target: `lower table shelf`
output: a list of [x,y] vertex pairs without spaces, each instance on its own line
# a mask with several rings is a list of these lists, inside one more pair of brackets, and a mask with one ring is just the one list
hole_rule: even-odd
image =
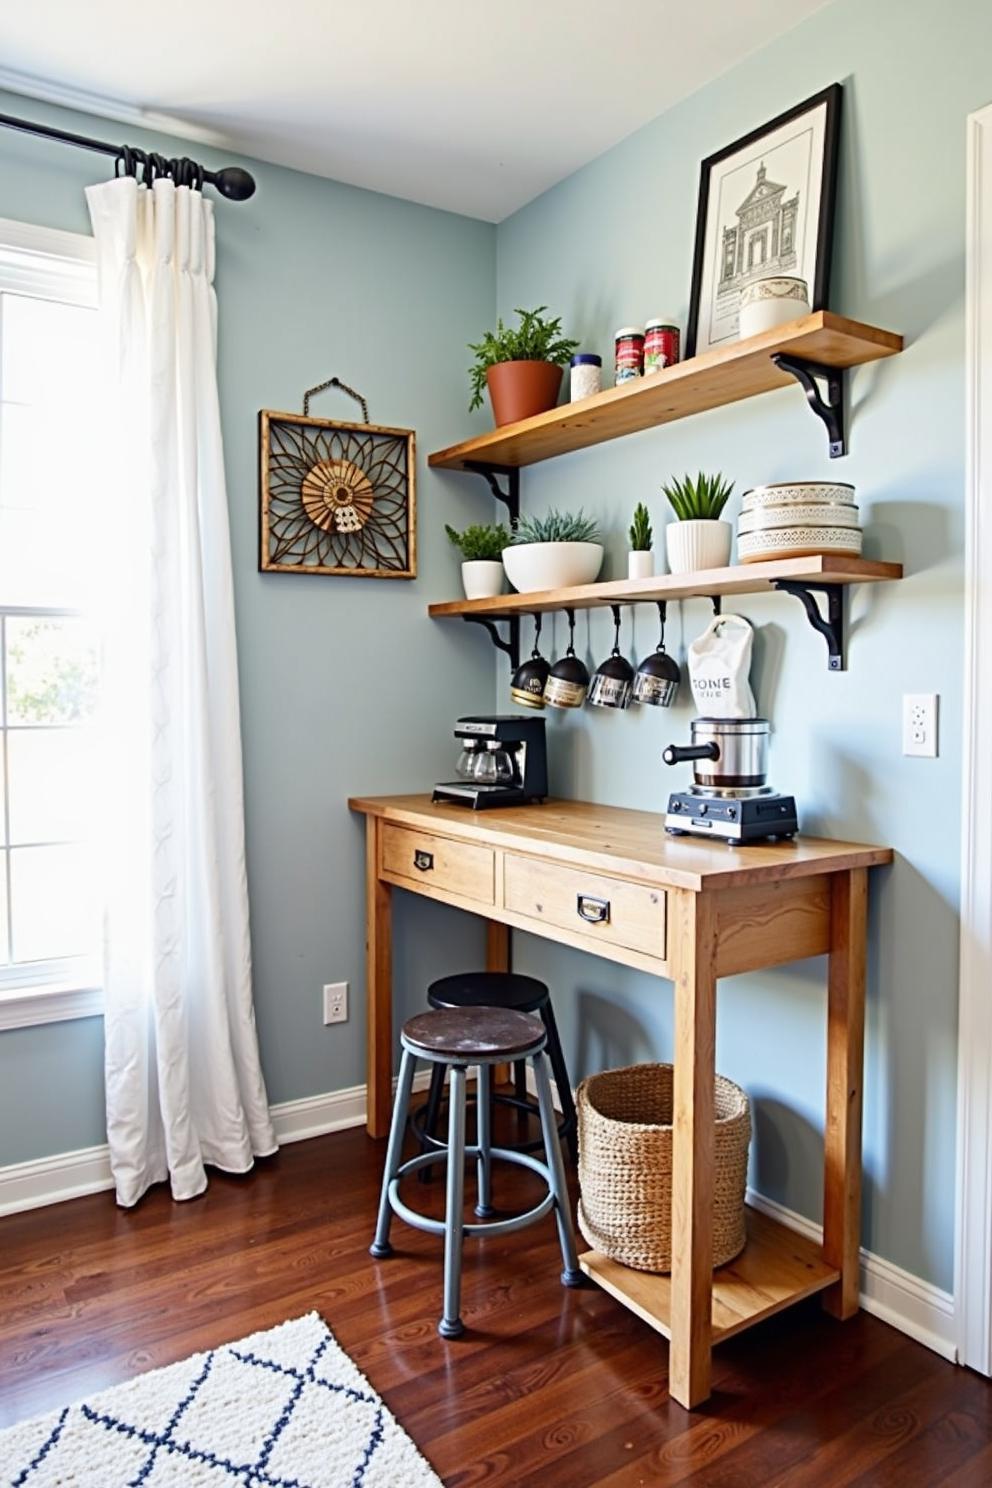
[[[839,1270],[825,1263],[821,1246],[750,1207],[747,1212],[748,1244],[737,1258],[714,1272],[712,1322],[714,1344],[729,1337],[832,1284],[839,1279]],[[591,1250],[579,1257],[583,1272],[664,1336],[670,1337],[671,1277],[636,1271]]]

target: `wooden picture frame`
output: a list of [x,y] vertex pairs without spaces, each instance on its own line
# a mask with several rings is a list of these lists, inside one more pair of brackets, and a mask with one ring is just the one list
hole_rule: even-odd
[[259,413],[259,571],[408,580],[416,576],[416,451],[414,430],[364,423],[347,423],[263,409]]
[[[689,314],[686,332],[686,359],[737,339],[737,301],[741,288],[755,279],[776,274],[806,279],[814,311],[826,308],[829,289],[843,87],[836,82],[704,160],[701,165]],[[748,217],[766,217],[765,221],[748,222]]]

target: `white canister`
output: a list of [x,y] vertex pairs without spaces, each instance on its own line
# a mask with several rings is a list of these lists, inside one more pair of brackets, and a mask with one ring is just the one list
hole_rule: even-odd
[[577,401],[592,396],[601,390],[602,370],[602,358],[595,354],[578,354],[571,357],[570,370],[570,401]]
[[741,294],[739,313],[739,337],[744,339],[773,329],[810,313],[809,291],[804,279],[778,276],[760,279],[745,287]]
[[645,580],[654,576],[654,550],[645,550],[633,549],[628,551],[628,579],[635,580]]

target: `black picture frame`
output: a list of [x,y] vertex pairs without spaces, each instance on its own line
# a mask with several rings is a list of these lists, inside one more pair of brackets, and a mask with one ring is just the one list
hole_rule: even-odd
[[826,308],[829,291],[836,198],[843,88],[838,81],[798,104],[703,160],[701,164],[689,313],[685,341],[685,359],[696,356],[699,320],[703,288],[702,284],[711,195],[711,180],[714,168],[739,153],[750,149],[762,139],[807,114],[825,107],[821,184],[817,229],[815,272],[810,285],[812,310]]

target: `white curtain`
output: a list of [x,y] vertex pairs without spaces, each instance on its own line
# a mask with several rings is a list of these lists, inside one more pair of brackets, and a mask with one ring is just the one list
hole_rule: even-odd
[[118,1203],[132,1206],[150,1185],[169,1178],[175,1199],[192,1198],[206,1187],[205,1163],[239,1173],[276,1148],[258,1053],[253,1007],[244,842],[242,767],[230,546],[216,375],[213,208],[198,192],[161,179],[148,189],[127,176],[90,188],[87,196],[98,252],[100,296],[113,401],[107,412],[108,489],[102,584],[105,645],[100,832],[107,893],[105,996],[107,1129]]

